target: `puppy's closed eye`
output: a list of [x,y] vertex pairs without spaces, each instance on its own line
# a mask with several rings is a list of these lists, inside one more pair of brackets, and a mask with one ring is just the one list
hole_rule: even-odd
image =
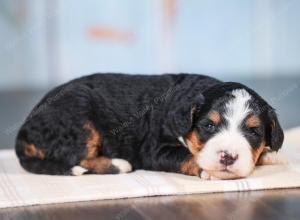
[[259,127],[249,127],[251,128],[247,128],[247,131],[252,135],[255,137],[261,137],[263,135],[262,132],[261,128]]

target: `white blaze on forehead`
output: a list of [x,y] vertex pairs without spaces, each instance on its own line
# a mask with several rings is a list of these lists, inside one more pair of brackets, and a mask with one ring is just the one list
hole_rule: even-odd
[[226,108],[225,117],[228,123],[229,129],[230,130],[236,130],[241,123],[243,121],[250,111],[249,107],[248,102],[251,98],[251,96],[246,90],[242,89],[232,90],[232,95],[235,97],[229,101],[226,105]]

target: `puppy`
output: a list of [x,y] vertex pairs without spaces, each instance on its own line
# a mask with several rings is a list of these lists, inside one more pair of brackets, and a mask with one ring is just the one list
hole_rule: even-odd
[[23,168],[31,172],[39,174],[61,175],[110,174],[126,173],[138,169],[173,172],[189,175],[199,176],[204,179],[232,179],[246,177],[250,175],[263,152],[278,151],[282,145],[284,137],[274,109],[255,92],[242,84],[231,82],[222,82],[209,76],[186,74],[172,74],[147,76],[115,74],[94,74],[74,80],[53,89],[36,105],[21,127],[16,139],[16,153]]

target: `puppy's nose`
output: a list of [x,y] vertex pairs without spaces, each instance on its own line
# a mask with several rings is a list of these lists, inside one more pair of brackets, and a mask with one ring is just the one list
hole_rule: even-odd
[[226,151],[222,151],[220,154],[220,163],[226,166],[228,166],[234,164],[234,162],[238,159],[238,155],[236,154],[231,154]]

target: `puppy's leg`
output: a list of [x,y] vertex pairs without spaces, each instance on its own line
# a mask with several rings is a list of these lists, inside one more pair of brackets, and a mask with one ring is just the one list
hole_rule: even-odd
[[187,175],[194,176],[198,176],[202,179],[207,180],[217,180],[218,178],[200,168],[196,161],[195,156],[198,154],[192,154],[189,149],[183,146],[174,146],[166,145],[168,146],[161,147],[159,151],[154,155],[152,165],[155,170],[161,171],[181,173]]
[[93,158],[81,160],[80,165],[72,167],[72,174],[78,176],[78,175],[89,174],[112,174],[127,173],[131,171],[132,171],[132,167],[130,163],[127,161],[123,159],[113,158],[113,159],[106,157],[95,157],[97,158]]
[[189,156],[181,163],[180,168],[180,173],[193,176],[197,176],[201,177],[203,172],[200,168],[195,161],[194,157],[193,156]]
[[188,149],[182,146],[178,147],[179,146],[173,146],[167,145],[169,146],[162,146],[158,151],[157,150],[153,156],[152,154],[152,168],[155,170],[160,171],[173,172],[185,174],[187,175],[198,176],[200,175],[201,171],[200,167],[197,164],[193,156],[189,151]]

